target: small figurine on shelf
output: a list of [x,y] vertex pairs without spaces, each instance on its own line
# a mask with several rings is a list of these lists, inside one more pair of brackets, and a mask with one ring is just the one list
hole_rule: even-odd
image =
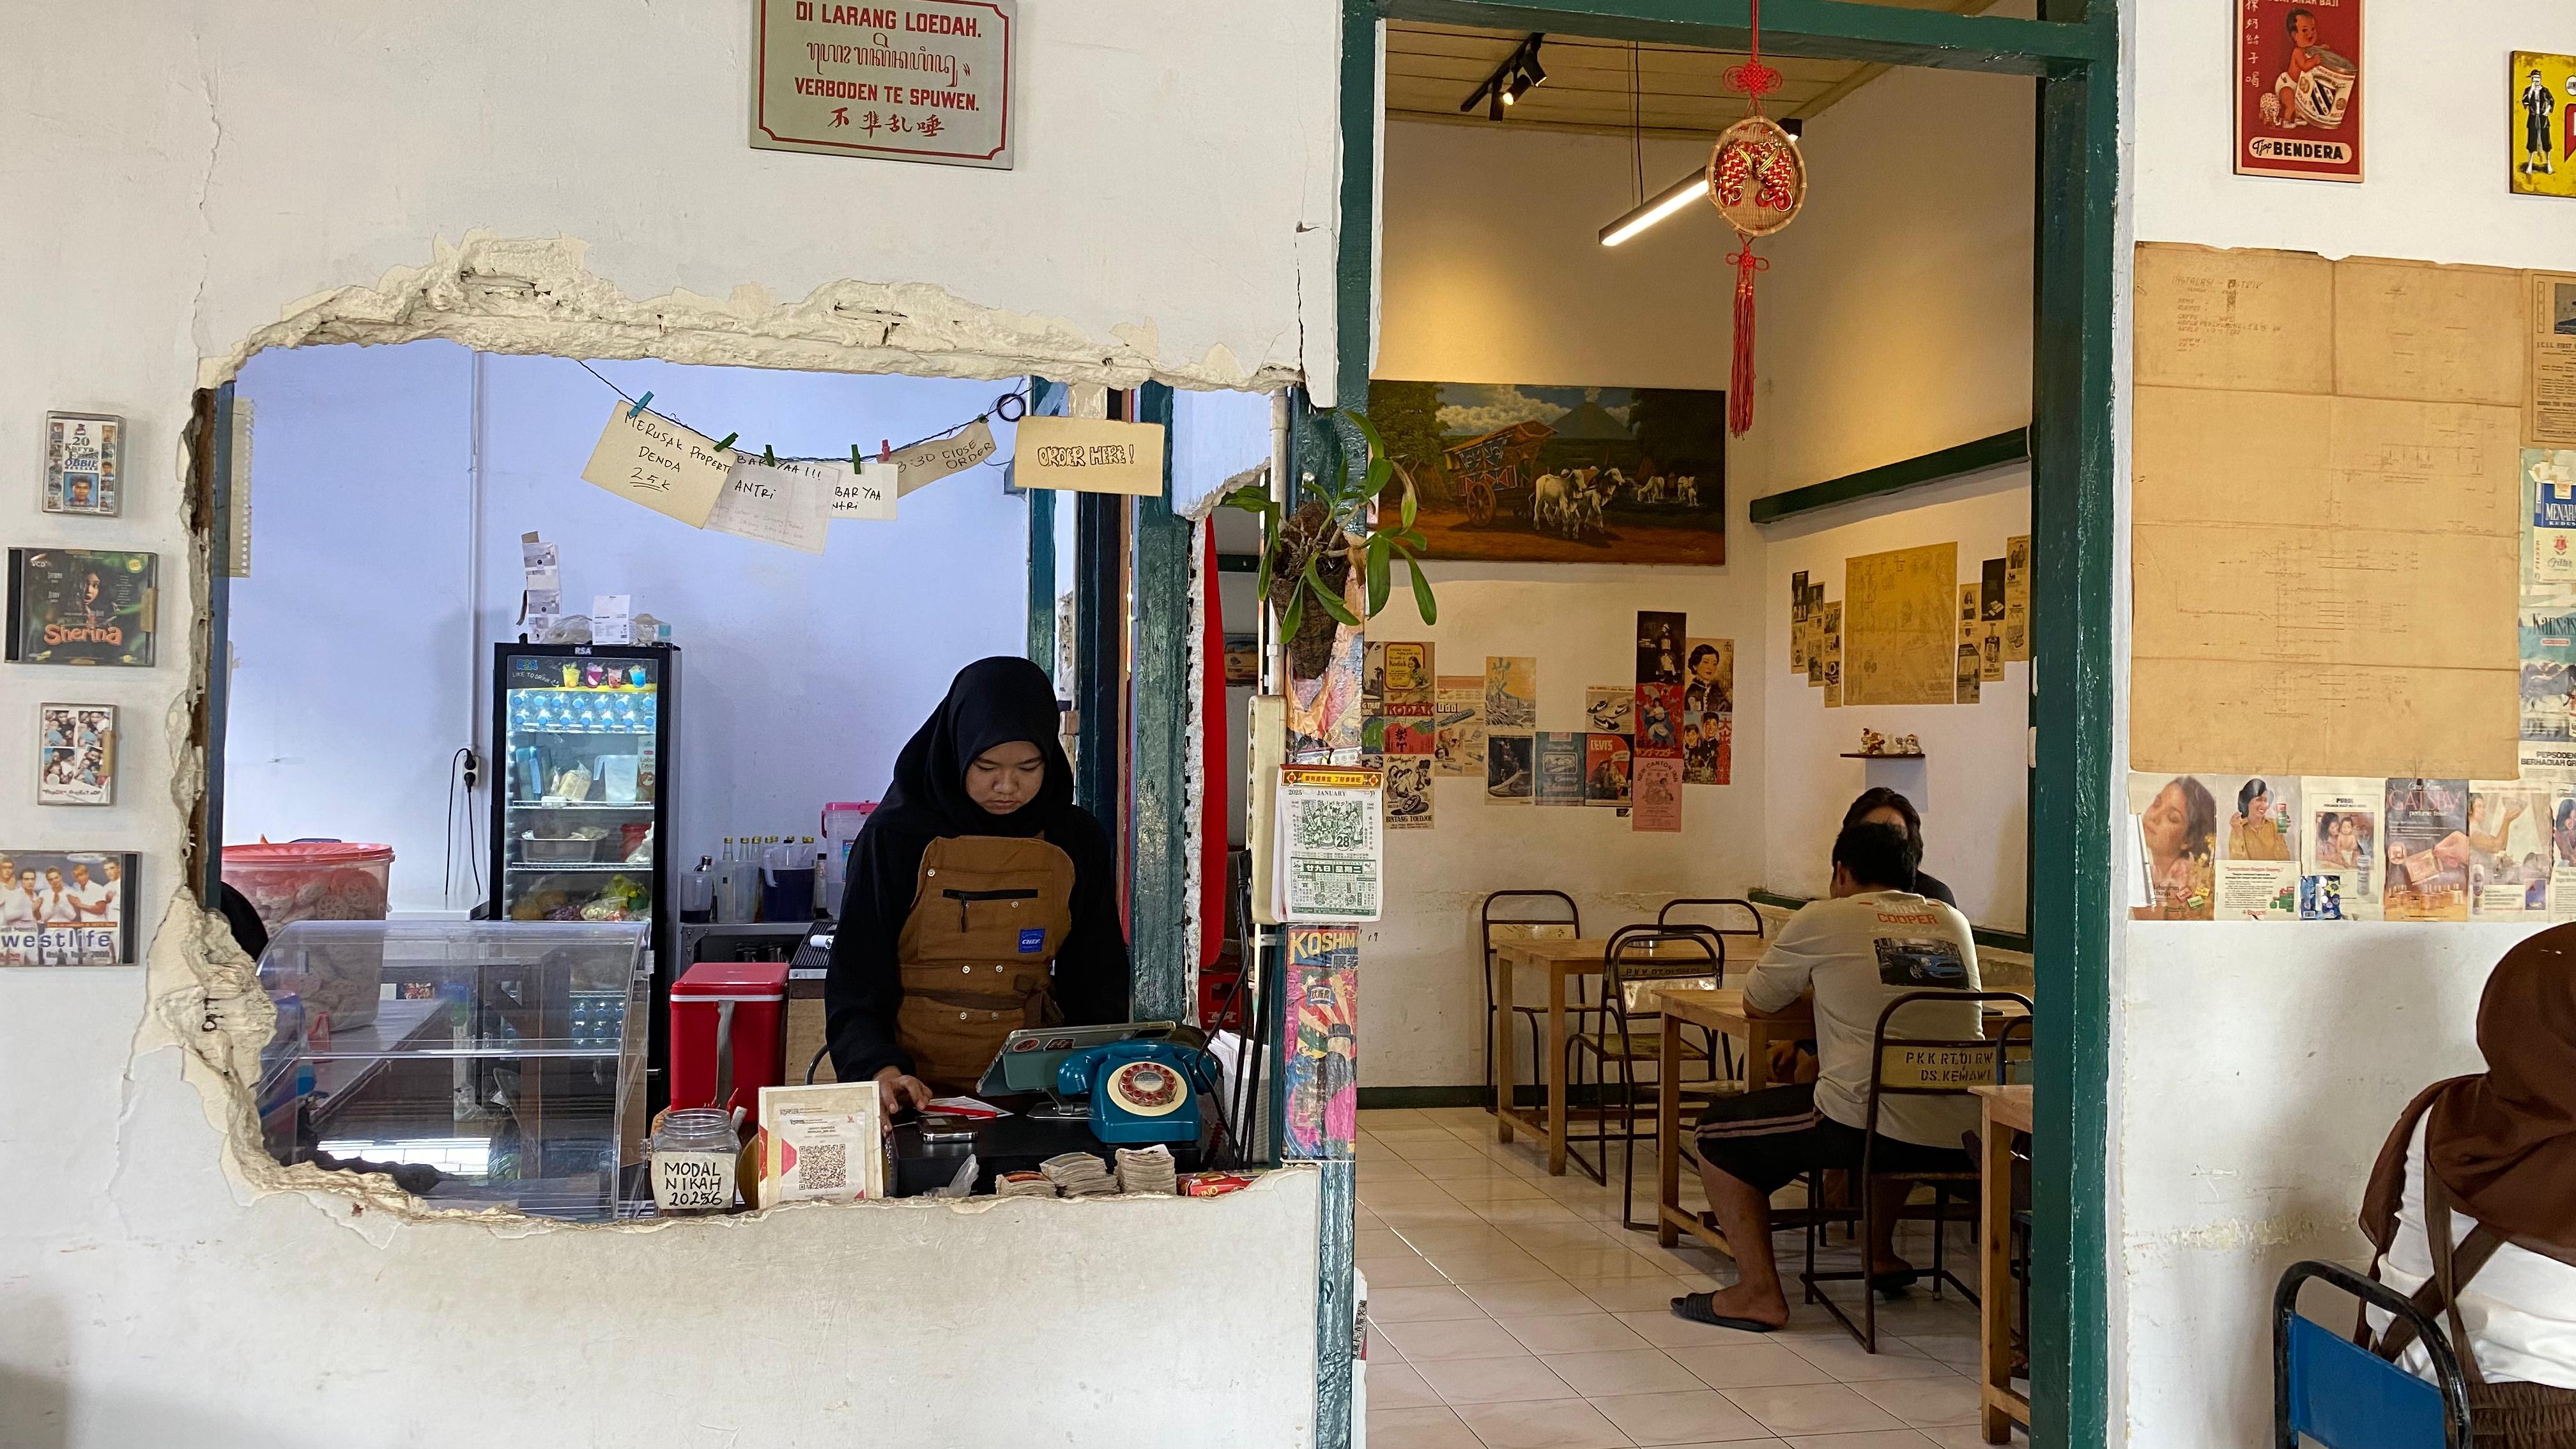
[[1886,738],[1873,730],[1865,728],[1861,732],[1860,753],[1867,756],[1877,756],[1886,753]]
[[1907,756],[1918,756],[1923,753],[1917,736],[1913,734],[1898,736],[1895,746],[1894,753]]

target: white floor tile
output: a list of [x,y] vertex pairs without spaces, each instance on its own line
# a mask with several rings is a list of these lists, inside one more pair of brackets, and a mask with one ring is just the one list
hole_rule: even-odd
[[1771,1440],[1771,1433],[1755,1418],[1714,1390],[1703,1389],[1601,1398],[1593,1404],[1616,1427],[1638,1445],[1677,1445]]
[[1400,1352],[1405,1360],[1419,1370],[1428,1362],[1452,1358],[1524,1356],[1530,1352],[1525,1345],[1493,1320],[1479,1318],[1474,1320],[1449,1320],[1377,1325],[1377,1331]]
[[1369,1312],[1372,1321],[1381,1324],[1479,1318],[1490,1316],[1455,1287],[1446,1285],[1379,1288],[1372,1279]]
[[1751,1335],[1736,1335],[1738,1342],[1667,1348],[1666,1352],[1708,1386],[1717,1389],[1803,1385],[1836,1382],[1829,1372],[1781,1344],[1765,1341]]
[[1366,1370],[1366,1396],[1371,1417],[1383,1409],[1393,1409],[1438,1406],[1443,1402],[1417,1371],[1403,1361],[1381,1361],[1373,1357]]
[[1553,1355],[1542,1360],[1575,1392],[1596,1399],[1615,1395],[1687,1391],[1705,1387],[1695,1376],[1660,1350],[1644,1349]]
[[1954,1374],[1944,1378],[1903,1379],[1852,1384],[1854,1390],[1911,1427],[1964,1426],[1978,1422],[1980,1398],[1974,1381]]
[[1599,1311],[1597,1305],[1577,1287],[1558,1278],[1461,1283],[1466,1296],[1487,1313],[1499,1319],[1550,1315],[1583,1314]]
[[1455,1411],[1487,1449],[1626,1449],[1632,1442],[1589,1402],[1576,1398],[1528,1403],[1466,1406]]
[[1903,1427],[1900,1422],[1851,1388],[1840,1384],[1752,1387],[1724,1391],[1726,1397],[1776,1434],[1783,1436],[1886,1430]]
[[1651,1347],[1612,1315],[1596,1313],[1533,1316],[1497,1320],[1511,1335],[1534,1353],[1551,1354],[1629,1350]]
[[1449,1409],[1445,1407],[1380,1408],[1372,1404],[1367,1413],[1367,1436],[1370,1449],[1486,1449],[1483,1442]]
[[1576,1392],[1532,1355],[1431,1360],[1415,1366],[1425,1381],[1450,1406],[1563,1399]]

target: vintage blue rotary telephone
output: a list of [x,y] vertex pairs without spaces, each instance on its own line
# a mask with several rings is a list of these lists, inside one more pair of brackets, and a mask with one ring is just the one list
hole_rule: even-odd
[[1089,1095],[1089,1127],[1103,1143],[1196,1142],[1202,1129],[1198,1093],[1216,1088],[1214,1062],[1204,1051],[1167,1040],[1127,1040],[1077,1051],[1064,1059],[1057,1072],[1056,1092],[1063,1097]]

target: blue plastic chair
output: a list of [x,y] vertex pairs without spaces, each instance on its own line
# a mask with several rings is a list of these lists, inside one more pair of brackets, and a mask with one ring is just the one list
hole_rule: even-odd
[[[2466,1385],[2455,1352],[2436,1322],[2395,1290],[2336,1264],[2310,1260],[2296,1263],[2284,1272],[2275,1293],[2275,1449],[2297,1449],[2301,1435],[2331,1449],[2471,1449],[2472,1437]],[[2308,1279],[2321,1279],[2411,1324],[2433,1364],[2439,1383],[2430,1383],[2297,1312],[2298,1291]]]

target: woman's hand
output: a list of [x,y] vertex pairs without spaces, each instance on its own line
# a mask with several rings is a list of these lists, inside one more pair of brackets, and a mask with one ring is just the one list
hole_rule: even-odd
[[898,1068],[890,1066],[877,1073],[874,1079],[877,1086],[882,1117],[888,1121],[908,1104],[915,1109],[927,1109],[935,1093],[919,1078],[904,1073]]

